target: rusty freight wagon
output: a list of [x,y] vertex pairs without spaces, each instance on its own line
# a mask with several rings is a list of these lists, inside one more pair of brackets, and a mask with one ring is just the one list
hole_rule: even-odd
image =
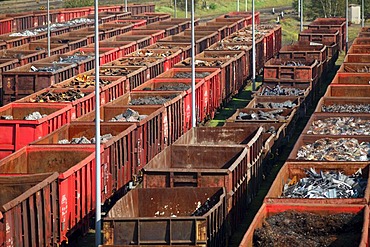
[[58,223],[59,207],[57,206],[58,198],[58,187],[57,180],[59,173],[47,173],[19,175],[9,174],[0,174],[0,187],[1,197],[0,202],[1,206],[0,237],[0,246],[17,246],[21,247],[30,246],[51,246],[57,242],[59,237]]
[[250,163],[250,155],[247,148],[242,145],[233,145],[217,146],[176,144],[170,146],[152,159],[143,169],[143,185],[145,188],[206,187],[226,187],[228,206],[227,206],[230,217],[231,227],[234,228],[242,220],[244,211],[258,189],[259,182],[262,175],[262,168],[258,162],[254,164]]
[[[125,118],[131,114],[140,114],[137,120],[130,119],[130,124],[131,123],[136,125],[135,134],[136,141],[133,147],[134,162],[133,167],[133,175],[136,175],[147,162],[158,153],[161,151],[166,143],[165,135],[166,130],[163,128],[168,127],[166,114],[164,113],[165,109],[159,105],[142,106],[113,104],[109,106],[102,106],[100,110],[100,117],[103,122],[128,122]],[[77,119],[76,122],[93,122],[95,119],[95,110]]]
[[[39,224],[24,230],[30,237],[36,229],[42,234],[40,238],[43,239],[43,231],[47,235],[55,234],[57,237],[53,239],[52,245],[60,244],[68,240],[72,233],[80,229],[83,233],[87,228],[90,216],[95,208],[95,194],[96,169],[94,148],[78,147],[64,147],[48,145],[49,146],[26,146],[16,152],[0,161],[0,174],[13,174],[15,181],[17,175],[33,175],[42,174],[50,172],[58,172],[59,176],[54,180],[57,184],[56,188],[58,196],[51,201],[48,197],[39,198],[39,202],[43,204],[51,203],[57,207],[57,214],[53,215],[53,219],[48,218],[44,221],[40,218]],[[106,164],[103,160],[101,164],[102,178],[102,203],[112,195],[106,190],[111,182],[111,173],[105,168]],[[22,231],[23,226],[19,226],[13,231]]]
[[[135,149],[137,142],[136,131],[136,125],[133,123],[113,123],[101,123],[101,139],[103,160],[107,162],[107,167],[104,168],[111,172],[110,173],[112,177],[112,183],[109,183],[106,189],[112,194],[123,189],[124,186],[127,186],[134,176],[134,169]],[[46,136],[30,144],[33,145],[41,145],[45,147],[48,145],[58,145],[62,147],[69,146],[94,148],[95,144],[95,123],[73,122],[60,128]]]
[[127,245],[131,244],[138,245],[176,245],[222,247],[226,245],[228,236],[227,229],[227,223],[226,194],[223,188],[215,187],[217,188],[164,188],[136,189],[131,191],[118,201],[103,220],[103,224],[104,244]]

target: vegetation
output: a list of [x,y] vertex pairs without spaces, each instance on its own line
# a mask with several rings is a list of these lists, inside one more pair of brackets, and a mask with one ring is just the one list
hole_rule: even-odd
[[[345,16],[345,0],[304,0],[304,17],[310,20],[314,19],[318,17],[332,17]],[[370,5],[365,4],[365,18],[370,18]],[[362,0],[348,0],[349,4],[357,4],[361,5]],[[297,0],[293,1],[293,6],[296,10],[298,4]]]
[[[204,0],[195,0],[196,4],[195,15],[199,17],[213,16],[237,10],[237,0],[214,0],[210,1]],[[261,8],[268,8],[286,6],[290,6],[293,4],[293,0],[255,0],[255,9],[257,10]],[[174,0],[161,0],[156,2],[156,11],[160,12],[164,12],[172,14],[174,13],[173,6]],[[177,0],[177,17],[185,17],[185,0]],[[240,4],[239,7],[241,11],[245,10],[245,0],[239,0]],[[252,5],[251,7],[252,2],[251,0],[247,0],[247,9],[251,11]],[[187,0],[188,2],[188,10],[190,13],[190,6],[191,0]],[[190,14],[187,16],[190,17]]]
[[[204,0],[194,0],[196,9],[195,10],[195,15],[198,17],[202,17],[213,16],[232,11],[236,11],[237,7],[237,0],[214,0],[210,1]],[[156,1],[150,0],[132,1],[128,0],[129,3],[136,3],[155,2],[157,12],[163,12],[173,14],[174,12],[174,0],[160,0]],[[290,6],[293,4],[293,0],[255,0],[255,6],[256,10],[263,8],[268,8],[286,6]],[[69,8],[73,7],[94,6],[94,0],[64,0],[64,7]],[[185,0],[176,0],[177,4],[177,17],[185,17]],[[124,1],[120,0],[100,0],[98,5],[118,4],[122,5]],[[245,10],[245,0],[239,0],[240,4],[240,10]],[[189,14],[191,7],[191,0],[187,0]],[[247,0],[248,10],[251,10],[251,0]],[[190,17],[190,14],[187,15]]]
[[64,7],[67,8],[81,7],[88,6],[93,6],[94,4],[94,0],[65,0],[64,3]]

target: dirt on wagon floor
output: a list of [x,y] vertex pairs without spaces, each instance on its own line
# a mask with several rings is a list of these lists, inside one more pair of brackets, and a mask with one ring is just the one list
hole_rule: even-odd
[[304,213],[293,211],[286,211],[272,216],[266,219],[263,224],[263,227],[255,230],[253,238],[253,246],[274,247],[292,246],[297,247],[304,247],[308,246],[313,247],[318,246],[322,247],[324,246],[337,247],[341,246],[345,247],[350,246],[359,246],[361,238],[361,232],[363,221],[363,213],[357,214],[343,213],[324,216],[311,213]]

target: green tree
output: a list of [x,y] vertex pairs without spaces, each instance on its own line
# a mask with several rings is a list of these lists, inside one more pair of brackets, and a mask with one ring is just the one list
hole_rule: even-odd
[[[177,0],[177,8],[182,9],[180,10],[185,10],[185,2],[186,0]],[[190,11],[191,7],[191,0],[187,0],[188,6],[188,10]],[[198,0],[194,0],[195,7],[199,6],[198,5],[198,3],[199,1],[203,2],[203,0]]]
[[[305,19],[310,20],[312,20],[318,17],[345,17],[345,0],[303,0],[304,4],[304,13]],[[370,6],[366,5],[366,1],[368,1],[369,0],[365,0],[365,17],[369,16]],[[352,0],[348,2],[350,4],[352,3],[361,4],[361,0]],[[294,9],[297,9],[297,0],[292,3],[294,4],[293,5]]]

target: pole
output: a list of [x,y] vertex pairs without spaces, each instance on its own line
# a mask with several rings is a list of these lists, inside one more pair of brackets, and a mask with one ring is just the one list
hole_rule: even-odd
[[247,7],[248,1],[249,0],[245,0],[245,12],[249,11],[248,10],[248,5]]
[[95,228],[95,243],[96,247],[98,247],[101,243],[101,166],[100,161],[101,163],[100,152],[100,93],[99,80],[100,82],[99,73],[99,32],[98,25],[99,27],[98,12],[98,0],[94,0],[95,6],[94,12],[95,14],[95,75],[95,101],[96,106],[95,119],[95,151],[96,173],[96,211],[95,218],[96,216]]
[[304,15],[303,11],[303,7],[304,3],[303,0],[301,0],[301,6],[300,4],[301,9],[300,14],[300,30],[302,33],[303,29]]
[[256,89],[256,52],[255,35],[255,0],[252,0],[252,90],[255,91]]
[[185,0],[185,18],[188,18],[188,0]]
[[301,0],[298,0],[298,18],[300,18],[301,10],[301,5],[300,7],[301,3]]
[[192,127],[196,127],[197,123],[196,108],[196,104],[195,85],[195,46],[194,19],[195,12],[194,5],[194,0],[191,0],[191,48],[191,68],[192,74],[191,78],[192,88]]
[[50,50],[51,48],[50,41],[51,43],[50,38],[50,2],[51,1],[47,0],[47,47],[48,57],[50,57]]
[[240,0],[237,0],[237,12],[241,11],[240,10]]
[[348,0],[346,0],[346,6],[345,11],[346,11],[345,15],[346,19],[346,43],[345,45],[346,53],[347,55],[348,49],[348,17],[349,19],[348,14]]
[[125,0],[125,12],[128,12],[127,4],[127,0]]
[[177,1],[175,0],[174,1],[174,18],[177,18],[177,8],[176,10],[177,5]]
[[360,26],[364,27],[365,23],[364,9],[365,5],[364,4],[364,0],[362,0],[362,25]]

